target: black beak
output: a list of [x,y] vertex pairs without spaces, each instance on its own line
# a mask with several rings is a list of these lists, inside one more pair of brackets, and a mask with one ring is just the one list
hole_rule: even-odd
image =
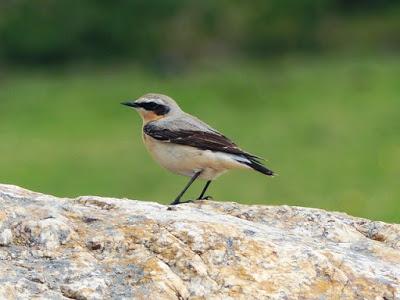
[[128,102],[123,102],[120,104],[127,106],[135,108],[139,107],[139,106],[136,102],[132,101],[126,101]]

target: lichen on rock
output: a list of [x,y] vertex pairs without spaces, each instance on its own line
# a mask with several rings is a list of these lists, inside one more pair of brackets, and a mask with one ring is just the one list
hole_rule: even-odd
[[235,203],[203,201],[171,207],[150,202],[88,196],[71,199],[62,198],[36,193],[12,185],[0,185],[0,299],[239,299],[400,299],[400,225],[390,224],[352,217],[342,213],[330,212],[317,209],[283,206],[240,205]]

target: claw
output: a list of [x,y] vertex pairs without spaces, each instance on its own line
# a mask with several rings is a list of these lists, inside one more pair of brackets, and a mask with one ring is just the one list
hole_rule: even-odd
[[196,200],[213,200],[213,197],[211,196],[207,196],[203,197]]
[[193,200],[189,200],[185,201],[174,201],[171,203],[169,204],[172,205],[177,205],[187,203],[192,203],[195,201]]
[[188,201],[179,202],[182,203],[192,203],[196,201],[194,200],[186,200]]

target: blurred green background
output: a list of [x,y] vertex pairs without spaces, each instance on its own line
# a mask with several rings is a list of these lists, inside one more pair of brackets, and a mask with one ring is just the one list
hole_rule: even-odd
[[[0,4],[0,182],[16,184],[36,191],[69,197],[85,194],[133,198],[169,203],[183,187],[189,179],[168,173],[151,160],[141,142],[141,120],[136,113],[118,104],[123,100],[134,99],[148,92],[164,93],[176,99],[184,110],[199,117],[224,133],[245,149],[268,159],[267,165],[280,174],[270,179],[255,172],[235,171],[221,177],[209,189],[215,200],[246,203],[299,205],[342,211],[359,216],[400,223],[400,5],[398,1],[347,0],[191,1],[169,0],[147,1],[2,0]],[[197,197],[204,183],[196,183],[186,196]]]

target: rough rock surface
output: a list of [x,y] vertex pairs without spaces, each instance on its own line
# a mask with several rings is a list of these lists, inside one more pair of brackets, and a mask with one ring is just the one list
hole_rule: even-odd
[[87,196],[74,199],[58,198],[29,191],[15,186],[0,185],[0,299],[242,299],[400,299],[400,225],[387,224],[316,209],[282,206],[253,206],[205,201],[173,207],[148,202]]

